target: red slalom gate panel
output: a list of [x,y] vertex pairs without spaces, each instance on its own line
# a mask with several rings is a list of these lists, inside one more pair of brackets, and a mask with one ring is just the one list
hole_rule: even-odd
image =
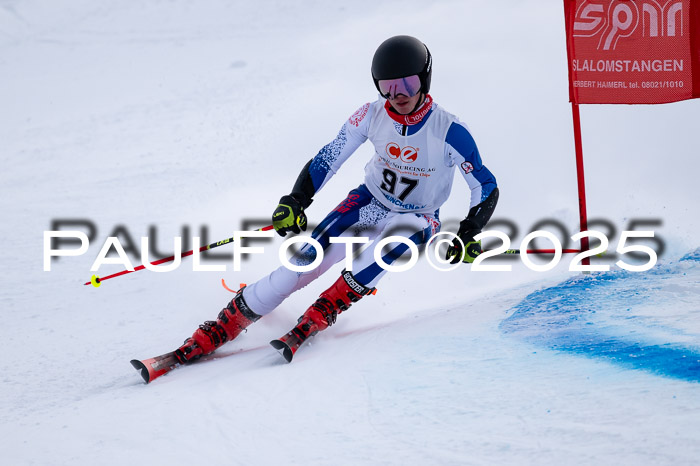
[[577,104],[658,104],[678,101],[700,97],[700,0],[564,0],[566,28],[570,101]]

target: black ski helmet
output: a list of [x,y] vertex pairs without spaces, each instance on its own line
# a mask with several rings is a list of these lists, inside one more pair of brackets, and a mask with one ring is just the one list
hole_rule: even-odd
[[403,35],[398,35],[385,40],[377,49],[373,58],[371,70],[375,86],[381,94],[378,83],[379,80],[395,79],[418,74],[421,84],[421,91],[426,94],[429,92],[432,72],[432,57],[426,45],[414,37]]

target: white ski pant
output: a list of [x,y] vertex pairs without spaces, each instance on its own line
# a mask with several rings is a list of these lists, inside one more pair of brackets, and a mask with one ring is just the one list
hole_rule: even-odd
[[[366,287],[375,287],[387,270],[375,260],[373,245],[382,239],[391,236],[401,236],[411,241],[419,247],[427,242],[440,228],[437,212],[433,215],[394,212],[389,210],[375,199],[363,184],[350,193],[319,225],[311,235],[323,247],[323,258],[319,265],[312,270],[305,272],[296,272],[282,265],[268,275],[246,287],[243,292],[244,299],[253,312],[262,315],[270,313],[294,292],[304,287],[323,274],[332,266],[346,257],[346,243],[331,243],[330,238],[339,237],[368,237],[370,243],[361,247],[355,254],[352,270],[355,280]],[[380,251],[384,263],[389,265],[403,257],[410,247],[402,242],[391,242]],[[305,243],[289,262],[301,266],[310,264],[315,260],[318,253],[310,243]]]

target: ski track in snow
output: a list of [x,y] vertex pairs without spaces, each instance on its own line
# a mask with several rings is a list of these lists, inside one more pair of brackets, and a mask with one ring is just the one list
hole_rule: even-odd
[[[576,196],[561,5],[529,0],[508,6],[472,1],[271,2],[120,2],[1,0],[0,5],[0,122],[2,238],[0,309],[0,457],[5,465],[229,464],[553,464],[696,464],[700,453],[700,390],[696,361],[700,353],[698,273],[697,143],[694,138],[700,109],[697,101],[658,106],[589,106],[582,108],[589,216],[609,219],[620,231],[638,217],[663,220],[654,230],[667,247],[661,262],[647,273],[612,272],[581,277],[566,271],[568,259],[549,273],[535,273],[513,260],[513,272],[472,273],[467,266],[446,275],[433,270],[422,260],[412,272],[385,276],[376,295],[359,302],[330,329],[307,342],[289,366],[267,343],[290,329],[299,315],[335,277],[339,268],[301,291],[213,356],[145,385],[128,362],[174,349],[204,320],[212,319],[231,296],[220,285],[254,281],[277,266],[276,239],[235,273],[226,258],[227,272],[193,273],[188,258],[177,271],[162,274],[142,272],[85,288],[91,266],[107,236],[122,225],[136,243],[155,226],[158,251],[170,251],[174,235],[193,236],[206,224],[210,241],[227,237],[248,218],[264,222],[303,164],[336,135],[344,120],[360,105],[377,97],[368,74],[373,51],[388,35],[412,33],[430,45],[434,58],[433,98],[470,125],[485,163],[497,178],[502,192],[496,216],[514,221],[520,229],[512,247],[542,218],[557,218],[573,233],[577,227]],[[43,272],[43,233],[54,219],[90,219],[98,229],[86,255],[53,260],[51,272]],[[372,151],[366,144],[351,158],[308,209],[310,223],[317,222],[361,181],[362,169]],[[467,188],[459,179],[441,213],[444,231],[454,229],[464,212]],[[101,277],[122,269],[108,264],[99,270]]]

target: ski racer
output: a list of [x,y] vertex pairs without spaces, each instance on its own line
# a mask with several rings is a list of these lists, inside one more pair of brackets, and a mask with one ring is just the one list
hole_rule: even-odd
[[[256,282],[242,288],[220,313],[215,321],[206,321],[176,352],[177,361],[184,364],[210,353],[226,342],[234,339],[247,327],[275,309],[289,296],[321,276],[334,264],[345,258],[346,244],[331,242],[334,237],[365,236],[376,242],[387,236],[401,234],[420,247],[440,229],[439,210],[450,194],[455,168],[463,175],[472,193],[467,218],[461,221],[457,234],[464,246],[456,240],[447,251],[447,260],[472,262],[481,251],[481,243],[473,239],[488,221],[494,211],[499,195],[495,177],[483,164],[475,142],[466,126],[436,103],[429,93],[432,73],[432,57],[426,45],[411,36],[395,36],[384,41],[375,52],[371,67],[372,79],[382,98],[362,106],[344,123],[337,136],[303,167],[290,193],[282,196],[272,216],[274,229],[282,236],[307,230],[306,211],[317,194],[358,147],[369,139],[376,151],[366,165],[364,182],[354,189],[323,220],[310,236],[323,246],[324,257],[320,265],[308,272],[296,272],[282,266]],[[354,258],[353,271],[343,270],[340,277],[305,311],[292,331],[271,343],[289,362],[303,341],[334,324],[338,316],[359,300],[372,293],[386,271],[376,262],[371,248],[365,248]],[[291,260],[295,265],[306,265],[313,262],[318,252],[307,242]],[[400,242],[382,256],[385,263],[390,264],[398,260],[410,248]]]

